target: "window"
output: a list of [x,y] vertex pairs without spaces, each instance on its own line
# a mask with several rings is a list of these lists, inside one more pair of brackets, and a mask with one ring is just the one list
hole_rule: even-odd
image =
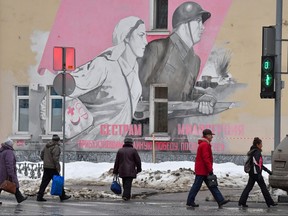
[[29,87],[16,87],[16,114],[17,132],[28,132],[29,130]]
[[168,0],[155,0],[155,4],[154,2],[155,8],[155,12],[154,17],[155,21],[154,24],[154,28],[159,29],[167,29],[168,23],[167,25],[168,11]]
[[52,86],[49,89],[49,124],[50,132],[62,132],[62,123],[63,125],[62,118],[62,96],[58,95]]

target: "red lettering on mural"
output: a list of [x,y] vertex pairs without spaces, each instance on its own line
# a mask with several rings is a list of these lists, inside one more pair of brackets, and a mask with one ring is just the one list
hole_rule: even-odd
[[[170,141],[165,142],[161,141],[162,142],[156,141],[155,144],[155,150],[158,151],[177,151],[190,152],[195,154],[197,152],[198,144],[199,143],[193,142],[180,142],[182,143],[174,142],[168,142]],[[101,140],[79,140],[78,143],[78,147],[82,149],[118,149],[122,147],[123,146],[123,142],[119,141]],[[152,151],[153,149],[153,142],[151,141],[142,141],[135,140],[134,145],[133,143],[134,148],[140,151]],[[218,153],[223,153],[225,149],[225,145],[222,143],[213,143],[212,146],[213,152]]]
[[178,131],[178,135],[194,135],[201,136],[202,134],[203,129],[208,128],[212,130],[217,136],[243,136],[244,134],[244,125],[240,125],[238,124],[234,125],[230,124],[179,124],[177,125]]
[[100,125],[100,133],[102,136],[117,135],[127,135],[125,134],[132,136],[141,136],[142,134],[142,125],[140,124],[111,124],[113,125],[107,124],[102,124],[104,125]]
[[79,148],[87,149],[118,149],[122,147],[123,146],[123,142],[119,141],[101,140],[79,140],[78,143],[77,142]]
[[80,116],[85,119],[89,118],[88,117],[88,115],[84,108],[83,108],[81,103],[80,103],[76,100],[75,99],[76,103],[74,105],[79,114],[79,116]]

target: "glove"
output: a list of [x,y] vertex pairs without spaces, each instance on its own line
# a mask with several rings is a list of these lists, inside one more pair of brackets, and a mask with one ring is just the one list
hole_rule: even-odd
[[209,175],[213,175],[213,171],[212,170],[209,174]]
[[269,170],[267,170],[267,173],[270,175],[272,175],[272,172]]

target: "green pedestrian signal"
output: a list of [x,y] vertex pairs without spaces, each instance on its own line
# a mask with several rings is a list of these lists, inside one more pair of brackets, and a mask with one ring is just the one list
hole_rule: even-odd
[[275,56],[262,56],[261,63],[261,88],[260,97],[263,98],[275,98],[274,85],[274,69]]
[[265,76],[265,85],[268,87],[272,85],[272,80],[273,82],[272,75],[269,73],[268,72]]

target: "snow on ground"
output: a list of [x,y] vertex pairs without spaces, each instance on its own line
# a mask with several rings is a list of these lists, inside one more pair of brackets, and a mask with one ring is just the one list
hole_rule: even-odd
[[[79,161],[79,162],[65,163],[65,188],[77,198],[82,198],[117,197],[116,195],[113,195],[109,188],[113,178],[113,163],[98,163]],[[188,192],[194,180],[194,162],[186,161],[169,161],[171,162],[151,163],[142,162],[142,171],[133,182],[133,187],[138,188],[154,189],[163,192]],[[218,183],[220,187],[235,189],[243,189],[248,181],[248,174],[245,173],[243,167],[232,163],[227,163],[213,164],[214,172],[218,178]],[[18,177],[20,181],[20,189],[26,194],[31,195],[35,195],[38,191],[41,179],[32,180],[20,174]],[[105,186],[108,188],[104,191],[97,191],[96,187],[93,190],[93,186]],[[264,178],[268,186],[268,174],[263,172]],[[264,165],[269,169],[271,169],[271,164]],[[204,183],[201,189],[208,189]],[[285,192],[277,190],[280,196]],[[49,186],[46,191],[49,195]]]

